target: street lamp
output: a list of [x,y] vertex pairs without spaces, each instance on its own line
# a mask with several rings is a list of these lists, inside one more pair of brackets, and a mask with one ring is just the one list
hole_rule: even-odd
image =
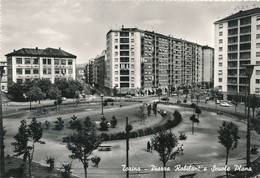
[[3,127],[3,123],[2,108],[2,86],[1,86],[3,74],[4,72],[4,67],[8,67],[8,66],[4,64],[7,62],[1,62],[0,67],[0,106],[1,104],[0,109],[0,161],[1,159],[0,164],[0,177],[4,177],[5,168],[4,153],[4,136],[5,132]]
[[99,96],[101,97],[102,105],[102,116],[103,114],[103,99],[104,95],[102,94]]
[[[247,64],[242,66],[246,68],[247,82],[246,82],[248,85],[248,96],[245,96],[245,98],[248,97],[248,101],[247,108],[248,106],[247,125],[247,152],[246,156],[247,160],[246,161],[248,169],[250,166],[250,103],[251,105],[250,96],[250,82],[251,78],[254,68],[254,66],[257,66],[252,64]],[[246,88],[247,90],[247,85]]]

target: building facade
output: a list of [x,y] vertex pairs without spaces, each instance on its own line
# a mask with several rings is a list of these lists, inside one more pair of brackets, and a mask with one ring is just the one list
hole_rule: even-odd
[[[3,74],[1,84],[1,88],[3,92],[7,92],[8,91],[7,82],[7,72],[8,68],[6,67],[4,67],[3,70]],[[8,64],[4,61],[0,61],[0,65],[2,66],[6,66]]]
[[110,88],[119,87],[122,93],[135,91],[140,89],[146,91],[155,91],[156,88],[160,88],[166,92],[170,87],[189,86],[201,83],[201,74],[202,68],[201,64],[202,60],[202,46],[185,40],[179,39],[153,32],[145,31],[135,28],[125,28],[123,27],[119,30],[110,30],[107,34],[107,52],[106,67],[107,75],[105,79],[105,87]]
[[86,68],[81,66],[76,66],[76,80],[80,81],[81,83],[85,83],[86,79],[85,75],[86,71],[85,72]]
[[207,46],[202,46],[202,64],[201,62],[202,67],[201,78],[202,76],[201,82],[203,87],[206,88],[212,88],[214,84],[214,48]]
[[54,83],[55,79],[58,78],[64,77],[68,79],[75,79],[76,75],[75,66],[76,60],[76,56],[65,51],[61,49],[48,48],[44,49],[38,49],[37,47],[33,49],[31,48],[23,48],[13,52],[5,55],[7,58],[7,65],[12,67],[8,67],[8,85],[12,85],[12,83],[23,83],[27,80],[31,80],[35,78],[41,78],[50,79],[51,82]]
[[[250,10],[240,11],[237,13],[227,17],[215,22],[215,65],[214,86],[219,88],[223,93],[224,99],[232,100],[235,95],[240,95],[242,100],[246,89],[246,69],[242,65],[249,64],[253,64],[260,65],[260,8],[255,8]],[[260,66],[255,66],[250,83],[250,94],[260,94]]]

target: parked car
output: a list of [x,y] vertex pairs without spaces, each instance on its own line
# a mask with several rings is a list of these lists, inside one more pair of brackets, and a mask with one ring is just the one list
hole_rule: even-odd
[[68,99],[66,97],[62,97],[62,101],[66,101]]
[[219,104],[221,105],[219,106],[228,107],[229,107],[229,104],[227,102],[223,102]]
[[132,95],[129,95],[129,94],[124,97],[126,98],[132,98]]
[[215,103],[220,104],[220,101],[218,100],[215,101],[217,102]]

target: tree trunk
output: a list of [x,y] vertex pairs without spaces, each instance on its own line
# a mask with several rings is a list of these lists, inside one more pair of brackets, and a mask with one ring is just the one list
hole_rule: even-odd
[[85,178],[87,178],[87,168],[84,168]]
[[164,170],[163,168],[163,174],[164,178],[166,178],[166,173],[165,168],[166,164],[167,163],[163,162],[163,166]]
[[194,132],[194,122],[192,120],[192,135]]
[[[228,161],[229,149],[227,149],[226,152],[226,165],[227,167]],[[228,171],[226,171],[226,174],[227,178],[228,178]]]
[[252,108],[253,118],[255,117],[255,108]]

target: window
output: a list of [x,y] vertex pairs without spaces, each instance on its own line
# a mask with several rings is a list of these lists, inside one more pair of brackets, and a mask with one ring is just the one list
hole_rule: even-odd
[[31,74],[31,72],[30,68],[25,68],[25,74],[27,75]]
[[217,74],[222,75],[223,74],[221,69],[220,71],[219,69],[219,73]]
[[118,81],[118,77],[115,77],[115,81]]
[[218,90],[222,90],[222,86],[217,87],[220,89]]
[[115,75],[118,75],[118,71],[115,71]]
[[118,68],[118,64],[115,64],[115,68],[117,69]]
[[73,69],[69,68],[68,70],[68,74],[73,74]]
[[115,52],[115,56],[119,55],[118,54],[118,52]]
[[134,58],[131,58],[131,62],[134,62]]
[[16,64],[22,64],[22,58],[16,58]]
[[260,25],[258,25],[256,26],[257,30],[260,30]]
[[131,87],[134,87],[134,84],[131,84]]
[[51,65],[51,59],[48,59],[48,65]]
[[55,65],[59,65],[59,59],[55,59],[54,62]]
[[222,82],[222,78],[219,78],[219,82]]
[[219,67],[222,67],[223,63],[221,61],[219,64]]
[[47,64],[47,59],[43,59],[43,64],[47,65],[45,64]]
[[118,62],[118,58],[115,58],[115,62]]
[[61,65],[66,65],[66,59],[61,59]]
[[222,44],[223,43],[223,39],[219,39],[219,43]]
[[223,31],[219,32],[219,36],[223,36],[223,32],[221,32]]
[[118,45],[115,45],[115,49],[118,49]]
[[115,43],[118,43],[118,39],[115,39]]
[[219,24],[219,29],[223,28],[223,24]]
[[219,60],[223,59],[223,55],[219,55]]
[[260,52],[256,52],[256,57],[260,57]]
[[258,21],[260,21],[260,16],[257,16],[256,19]]
[[260,61],[256,61],[256,65],[260,65]]
[[73,62],[70,58],[68,61],[68,65],[73,65]]
[[43,68],[43,74],[48,75],[46,74],[51,74],[51,68]]
[[61,72],[64,76],[66,73],[66,69],[62,69]]
[[256,84],[260,84],[260,79],[256,79]]
[[16,71],[17,76],[18,75],[22,75],[22,69],[21,68],[17,68]]
[[115,36],[118,36],[118,32],[115,32]]
[[39,59],[38,58],[34,58],[33,60],[33,64],[39,64]]
[[134,41],[134,39],[131,39],[132,44]]
[[59,68],[55,68],[55,74],[60,74],[60,72]]
[[256,75],[260,75],[260,70],[256,70]]
[[115,87],[118,87],[118,83],[115,83]]
[[33,69],[33,74],[39,74],[39,70],[37,69]]
[[260,48],[260,43],[256,43],[256,48]]
[[260,34],[256,34],[256,39],[260,39]]
[[30,58],[25,58],[25,64],[30,64]]
[[134,55],[134,51],[133,52],[132,50],[131,55]]
[[131,36],[134,36],[134,34],[135,33],[131,32]]
[[131,71],[131,75],[134,75],[134,71]]
[[134,64],[131,64],[131,68],[134,68]]
[[219,47],[219,51],[223,51],[223,47]]

